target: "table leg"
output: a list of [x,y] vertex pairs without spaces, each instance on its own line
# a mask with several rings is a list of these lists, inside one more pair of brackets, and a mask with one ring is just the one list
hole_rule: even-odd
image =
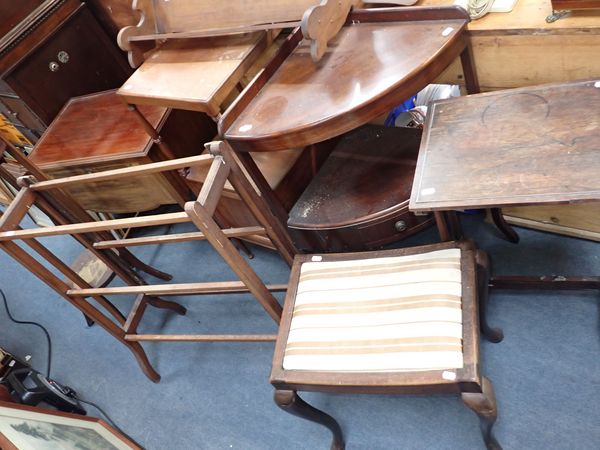
[[490,213],[495,225],[505,236],[509,242],[514,243],[518,243],[520,239],[518,234],[514,230],[505,220],[503,216],[501,208],[491,208]]
[[446,214],[446,219],[448,224],[451,231],[451,236],[453,240],[462,240],[464,235],[458,214],[454,211],[448,211],[444,214]]
[[434,216],[440,239],[441,242],[452,241],[452,234],[447,219],[445,212],[441,211],[435,211]]

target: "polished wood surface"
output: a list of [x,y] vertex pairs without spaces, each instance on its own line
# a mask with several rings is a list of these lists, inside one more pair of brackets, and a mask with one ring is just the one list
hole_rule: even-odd
[[170,107],[204,112],[216,117],[220,112],[220,106],[254,61],[266,47],[268,41],[266,32],[218,37],[167,41],[150,55],[142,65],[125,83],[117,92],[121,96],[129,103],[136,104],[157,104]]
[[600,83],[594,80],[501,91],[436,102],[430,106],[419,157],[410,204],[411,210],[420,211],[463,208],[567,203],[581,201],[600,200],[600,151],[597,146],[600,139],[600,118],[594,114],[581,115],[581,111],[597,111],[600,107]]
[[384,8],[377,10],[364,10],[351,13],[348,23],[330,43],[330,47],[319,64],[312,63],[308,43],[301,43],[292,50],[271,77],[257,93],[250,88],[241,95],[257,94],[251,100],[240,100],[246,104],[242,112],[233,107],[220,121],[220,130],[224,136],[246,150],[269,151],[318,142],[350,130],[381,115],[428,83],[459,55],[465,45],[461,33],[469,19],[461,8],[434,9],[424,11],[417,8]]
[[[30,155],[30,160],[40,166],[52,164],[61,165],[75,161],[79,163],[84,161],[91,162],[119,155],[124,157],[146,155],[152,143],[151,139],[141,126],[136,118],[119,99],[113,90],[71,99],[61,112],[59,118],[51,124]],[[142,106],[141,111],[154,127],[158,127],[166,116],[167,108],[152,106]]]
[[412,128],[397,128],[367,125],[343,136],[320,170],[289,213],[288,227],[304,230],[313,251],[358,251],[378,248],[382,245],[405,238],[429,225],[432,220],[426,216],[415,216],[407,210],[421,136],[421,130]]
[[409,199],[421,136],[421,130],[415,129],[390,128],[368,125],[344,136],[340,141],[312,182],[304,192],[290,213],[289,225],[295,228],[312,229],[322,229],[339,228],[371,221],[401,207]]
[[[39,141],[30,155],[30,161],[45,171],[53,178],[60,178],[78,176],[93,172],[113,170],[166,159],[160,147],[144,129],[136,116],[116,94],[114,90],[71,99]],[[167,174],[140,174],[135,177],[127,177],[116,180],[98,180],[93,184],[77,186],[68,190],[84,208],[95,211],[125,213],[150,210],[164,204],[179,203],[181,195],[175,182],[180,180],[167,178]],[[205,142],[210,141],[216,132],[216,124],[204,114],[179,110],[173,111],[162,107],[142,105],[139,109],[150,125],[159,131],[174,157],[183,157],[201,153]]]

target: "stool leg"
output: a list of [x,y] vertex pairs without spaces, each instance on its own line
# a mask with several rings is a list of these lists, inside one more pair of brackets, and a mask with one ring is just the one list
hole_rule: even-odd
[[493,435],[492,430],[494,424],[497,418],[497,407],[493,387],[491,383],[487,378],[483,377],[481,389],[482,393],[463,392],[461,395],[464,404],[478,415],[480,422],[481,430],[484,441],[488,450],[502,450],[502,448]]
[[489,297],[490,262],[486,253],[480,250],[477,250],[475,258],[477,267],[478,298],[479,308],[479,313],[480,329],[483,336],[491,342],[496,343],[501,342],[504,336],[503,331],[499,328],[493,328],[489,326],[487,319],[487,305]]
[[313,407],[307,403],[298,396],[296,391],[286,390],[276,390],[274,396],[275,403],[283,410],[291,414],[302,418],[322,425],[328,428],[333,433],[333,438],[331,446],[331,450],[343,450],[345,446],[344,440],[341,428],[336,420],[327,414]]

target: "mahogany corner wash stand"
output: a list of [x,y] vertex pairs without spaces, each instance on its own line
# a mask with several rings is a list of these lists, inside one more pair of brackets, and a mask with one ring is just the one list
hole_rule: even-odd
[[274,213],[284,224],[287,220],[287,214],[250,157],[248,152],[276,152],[292,147],[304,147],[323,142],[359,127],[386,113],[430,83],[460,55],[468,93],[479,92],[478,83],[473,68],[469,43],[465,32],[469,17],[462,9],[453,7],[435,8],[387,8],[352,11],[345,25],[332,41],[324,57],[316,64],[311,59],[309,44],[304,41],[301,29],[294,30],[274,58],[243,92],[220,120],[219,129],[272,208]]

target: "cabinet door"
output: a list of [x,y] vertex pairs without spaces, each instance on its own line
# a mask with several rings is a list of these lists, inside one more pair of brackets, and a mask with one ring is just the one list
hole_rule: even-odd
[[26,56],[4,79],[7,83],[47,125],[53,120],[68,99],[72,97],[119,87],[127,79],[131,72],[122,53],[117,49],[116,44],[109,39],[86,7],[82,6],[37,48]]

